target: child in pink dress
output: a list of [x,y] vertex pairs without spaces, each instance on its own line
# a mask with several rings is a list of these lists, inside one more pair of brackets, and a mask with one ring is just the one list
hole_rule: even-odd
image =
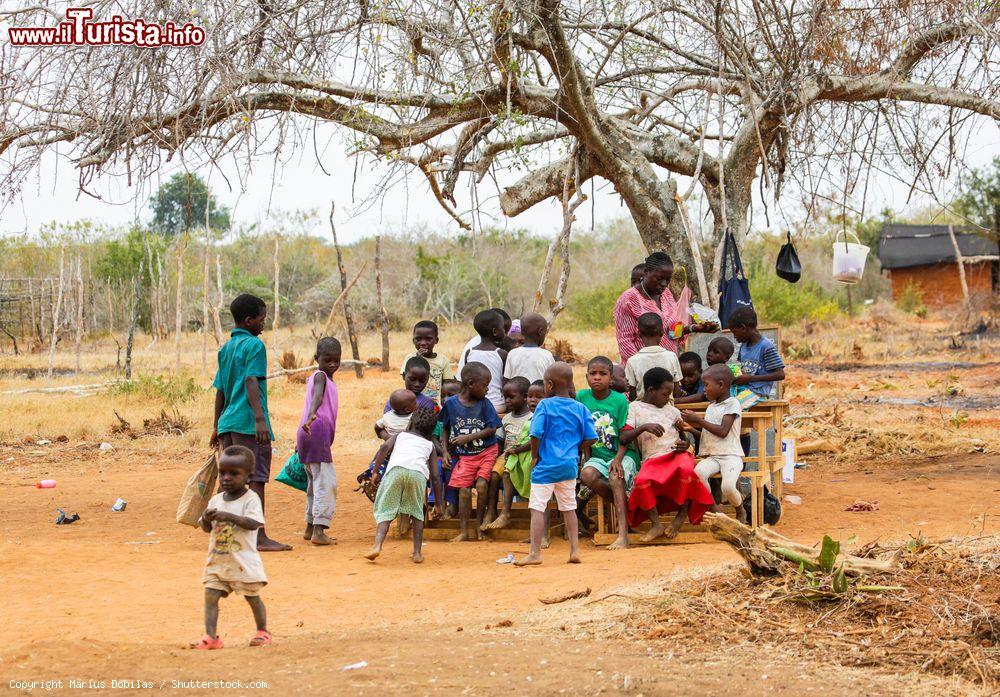
[[306,526],[303,538],[315,545],[327,545],[335,543],[335,539],[325,535],[335,511],[337,483],[331,448],[335,435],[338,407],[338,390],[331,376],[339,369],[341,361],[341,345],[336,339],[324,337],[317,344],[315,359],[319,369],[313,373],[307,383],[304,409],[297,437],[297,450],[308,479],[306,494]]

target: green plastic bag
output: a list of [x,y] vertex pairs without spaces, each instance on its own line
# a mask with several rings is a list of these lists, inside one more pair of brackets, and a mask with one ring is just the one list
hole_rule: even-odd
[[308,479],[303,465],[300,460],[297,451],[288,458],[281,471],[277,476],[275,480],[301,491],[306,491],[308,484]]

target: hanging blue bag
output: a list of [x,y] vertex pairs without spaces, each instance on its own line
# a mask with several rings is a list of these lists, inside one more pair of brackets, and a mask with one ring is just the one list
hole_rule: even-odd
[[739,307],[748,307],[753,308],[749,287],[735,239],[728,229],[725,234],[719,289],[720,296],[719,303],[719,316],[722,328],[728,328],[728,319],[730,314]]

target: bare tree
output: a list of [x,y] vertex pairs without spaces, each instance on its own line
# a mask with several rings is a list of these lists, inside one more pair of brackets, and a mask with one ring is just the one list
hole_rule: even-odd
[[380,318],[380,330],[382,342],[382,355],[381,359],[382,363],[381,370],[387,372],[390,368],[389,362],[390,356],[388,313],[383,300],[381,266],[381,235],[376,235],[375,240],[374,265],[375,271],[376,302],[379,308]]
[[65,256],[64,249],[60,247],[59,283],[57,296],[53,304],[52,317],[52,332],[50,336],[50,344],[47,379],[51,379],[53,374],[56,345],[59,339],[59,330],[62,302],[64,289],[65,269]]
[[[352,0],[273,4],[259,14],[223,0],[205,0],[196,19],[207,29],[206,43],[198,49],[157,51],[126,47],[1,48],[5,68],[0,133],[6,190],[12,191],[46,148],[60,142],[81,171],[81,188],[99,170],[146,178],[179,151],[189,161],[210,162],[227,155],[256,156],[294,146],[313,146],[311,120],[342,125],[352,153],[382,162],[389,178],[397,167],[412,168],[426,178],[429,191],[460,226],[471,229],[472,213],[458,200],[464,175],[473,201],[480,200],[475,187],[495,186],[503,214],[515,217],[543,200],[561,197],[568,153],[578,153],[580,183],[597,176],[610,182],[623,199],[647,248],[665,250],[685,265],[693,261],[677,205],[678,177],[694,180],[709,206],[715,243],[727,225],[742,239],[748,229],[754,182],[759,182],[763,201],[798,192],[810,199],[835,184],[852,196],[867,189],[868,176],[905,176],[914,189],[935,191],[961,161],[955,158],[976,121],[1000,119],[997,30],[1000,5],[979,0],[909,0],[905,2],[730,0],[627,0],[613,4],[597,0],[507,0],[475,5],[436,0],[372,3]],[[98,19],[113,12],[151,19],[179,19],[154,0],[132,0],[125,5],[99,0],[89,3]],[[54,13],[42,5],[0,12],[13,26],[52,25]],[[515,168],[524,176],[506,187],[499,182]]]

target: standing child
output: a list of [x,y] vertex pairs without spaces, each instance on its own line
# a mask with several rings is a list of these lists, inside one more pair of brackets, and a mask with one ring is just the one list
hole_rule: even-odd
[[681,413],[683,421],[702,431],[699,453],[703,458],[695,470],[705,487],[709,487],[709,479],[712,475],[722,473],[722,493],[725,500],[736,507],[737,520],[747,522],[741,495],[737,488],[737,482],[743,467],[743,449],[740,442],[741,418],[742,409],[738,399],[729,395],[730,386],[733,380],[732,372],[724,365],[716,364],[703,373],[705,393],[710,402],[703,418],[688,410]]
[[578,522],[576,512],[576,480],[581,452],[589,460],[591,447],[597,438],[592,418],[586,407],[571,397],[573,389],[573,375],[571,366],[564,362],[557,362],[546,371],[544,381],[546,398],[539,403],[533,415],[530,429],[532,465],[529,507],[531,512],[530,549],[528,556],[513,562],[518,566],[542,564],[541,553],[545,522],[545,513],[549,500],[555,495],[558,508],[562,513],[570,545],[569,563],[580,563]]
[[435,348],[439,341],[439,329],[437,324],[430,320],[420,320],[414,326],[412,332],[412,341],[416,350],[405,356],[399,373],[405,378],[410,359],[419,356],[427,362],[429,374],[426,385],[421,393],[440,405],[442,401],[440,397],[441,387],[445,380],[454,378],[449,358],[435,352]]
[[672,376],[680,376],[681,370],[677,356],[674,352],[661,346],[664,330],[662,317],[657,313],[650,312],[640,315],[637,320],[639,336],[643,344],[643,348],[629,358],[626,364],[626,377],[630,387],[630,400],[643,399],[643,379],[647,371],[655,367],[663,368]]
[[[522,441],[532,414],[527,402],[530,385],[526,378],[519,376],[507,381],[503,388],[506,412],[502,419],[502,426],[499,434],[500,454],[491,474],[488,498],[488,508],[481,530],[505,528],[509,520],[509,511],[514,493],[514,489],[507,468],[507,460],[530,453],[530,447],[527,436]],[[501,482],[504,489],[504,504],[501,514],[497,517],[497,507]]]
[[306,503],[304,539],[315,545],[328,545],[336,542],[325,534],[335,512],[337,483],[331,449],[335,436],[339,402],[337,387],[332,375],[340,368],[342,351],[340,341],[326,336],[317,342],[315,358],[318,368],[310,377],[307,383],[304,409],[297,440],[297,450],[307,475]]
[[255,466],[253,453],[246,447],[236,445],[226,447],[219,458],[219,483],[221,491],[212,497],[199,521],[200,527],[211,535],[203,578],[205,590],[205,634],[194,648],[205,650],[222,649],[223,643],[217,634],[218,610],[219,600],[231,593],[242,594],[251,608],[257,629],[255,636],[250,641],[250,646],[260,646],[272,644],[272,638],[266,627],[266,609],[259,596],[260,590],[268,583],[258,548],[257,537],[265,522],[261,500],[256,493],[246,486]]
[[423,562],[422,547],[425,502],[429,480],[435,494],[437,516],[443,515],[441,482],[435,465],[436,455],[433,440],[433,433],[437,420],[437,414],[431,409],[420,409],[413,416],[406,431],[393,436],[382,445],[376,458],[376,486],[380,477],[377,473],[384,463],[385,473],[374,502],[374,512],[377,528],[373,548],[364,556],[371,561],[378,557],[392,521],[400,516],[409,516],[412,525],[413,545],[412,559],[415,564]]
[[769,339],[761,335],[757,327],[758,319],[754,310],[749,307],[738,307],[729,317],[728,324],[735,340],[740,343],[738,359],[742,373],[733,380],[736,386],[744,386],[763,399],[774,399],[778,393],[776,383],[785,379],[784,363],[774,343]]
[[[664,368],[653,368],[644,375],[644,399],[630,404],[627,427],[621,437],[618,458],[624,457],[629,443],[637,442],[642,456],[642,463],[629,499],[629,524],[635,528],[648,518],[652,528],[641,538],[641,542],[650,542],[662,536],[669,539],[677,535],[686,514],[691,522],[697,524],[705,513],[714,503],[712,496],[695,474],[694,459],[688,451],[688,443],[680,439],[677,429],[682,414],[669,402],[675,385],[672,377]],[[665,529],[660,519],[660,514],[677,511],[670,529]]]
[[[259,337],[263,330],[267,312],[265,302],[254,295],[242,294],[231,302],[230,309],[235,325],[230,338],[218,351],[218,369],[213,385],[216,390],[211,447],[240,445],[249,449],[254,457],[254,470],[250,477],[249,486],[259,498],[263,509],[265,502],[265,487],[270,477],[273,433],[270,426],[267,398],[267,359],[265,346]],[[256,536],[259,551],[286,551],[292,547],[269,539],[262,525]]]
[[588,362],[587,379],[589,388],[577,392],[577,400],[589,409],[597,435],[597,442],[591,449],[591,456],[582,466],[580,480],[589,489],[614,505],[618,520],[619,538],[608,547],[611,551],[628,548],[627,496],[631,491],[639,465],[631,451],[625,452],[621,458],[617,457],[620,435],[626,424],[629,411],[629,402],[623,395],[611,390],[613,363],[608,357],[598,356]]
[[534,381],[543,379],[546,369],[555,362],[551,352],[543,347],[548,329],[547,321],[538,313],[527,313],[521,319],[520,323],[523,340],[521,346],[514,348],[508,353],[504,370],[504,378],[509,379],[520,376],[526,378],[529,384]]
[[[478,362],[488,369],[490,377],[486,396],[498,414],[502,414],[504,410],[502,387],[507,351],[502,348],[506,340],[506,330],[503,316],[494,310],[479,312],[474,318],[474,327],[480,337],[480,342],[463,353],[460,370],[464,372],[464,366],[472,362]],[[463,376],[462,383],[466,383]]]
[[476,488],[477,496],[476,539],[482,539],[481,527],[487,506],[488,482],[498,455],[496,431],[502,424],[491,402],[486,397],[491,382],[491,371],[483,364],[471,360],[461,371],[462,389],[458,396],[447,399],[439,415],[442,425],[442,443],[445,461],[449,461],[449,452],[458,456],[450,477],[450,487],[459,490],[459,507],[460,533],[453,541],[459,542],[474,539],[468,530],[471,511],[472,487]]

